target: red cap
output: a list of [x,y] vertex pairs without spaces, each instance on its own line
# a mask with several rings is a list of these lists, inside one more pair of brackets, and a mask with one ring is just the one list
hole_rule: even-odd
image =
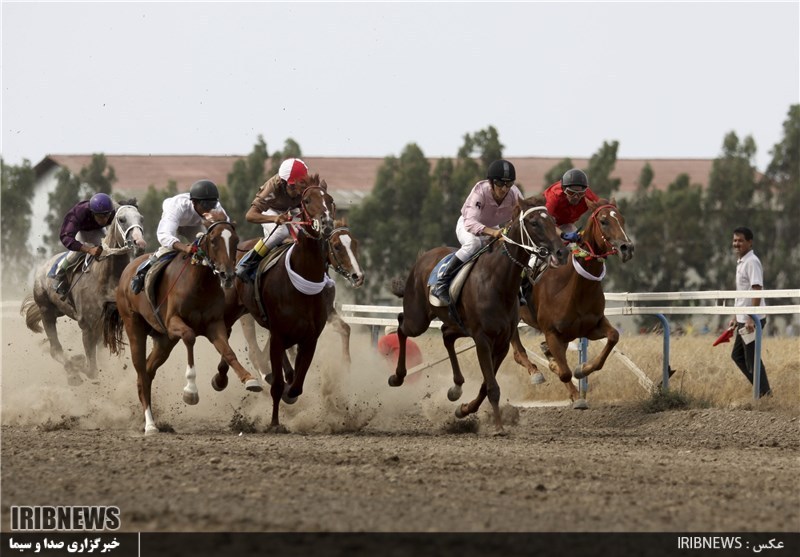
[[291,158],[286,160],[280,165],[278,173],[281,179],[285,180],[288,184],[294,184],[296,180],[304,177],[308,175],[308,169],[305,163],[301,159]]

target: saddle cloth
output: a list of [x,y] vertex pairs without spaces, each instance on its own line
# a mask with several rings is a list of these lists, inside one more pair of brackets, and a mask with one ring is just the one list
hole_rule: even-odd
[[[465,282],[478,256],[474,256],[462,266],[451,281],[449,287],[451,302],[454,306],[458,298]],[[444,257],[432,270],[427,282],[429,290],[429,303],[436,307],[442,307],[447,305],[438,298],[430,293],[432,289],[443,274],[447,264],[454,255],[455,252]]]

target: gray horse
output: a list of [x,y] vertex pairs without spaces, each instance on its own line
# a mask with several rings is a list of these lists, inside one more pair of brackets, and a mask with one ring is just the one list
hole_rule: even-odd
[[[142,229],[143,217],[135,205],[128,204],[119,206],[102,243],[103,250],[98,258],[88,257],[69,279],[70,286],[67,298],[63,302],[53,288],[52,279],[48,277],[48,272],[63,253],[53,256],[35,271],[33,293],[24,299],[20,313],[25,315],[27,328],[35,332],[42,332],[42,325],[50,344],[50,354],[57,361],[64,365],[69,386],[82,385],[81,371],[90,379],[97,378],[96,348],[102,337],[102,317],[105,303],[115,301],[115,292],[122,272],[129,262],[143,253],[146,247]],[[66,316],[77,321],[81,330],[85,356],[66,358],[57,334],[56,319],[62,316]]]

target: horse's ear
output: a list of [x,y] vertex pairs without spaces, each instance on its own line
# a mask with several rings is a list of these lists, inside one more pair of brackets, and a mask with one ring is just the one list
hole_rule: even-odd
[[609,204],[610,204],[616,207],[617,205],[616,201],[614,197],[613,197],[609,200]]
[[[323,190],[327,192],[328,187],[327,182],[323,179],[319,179],[319,185]],[[317,177],[319,176],[317,175],[316,175]]]

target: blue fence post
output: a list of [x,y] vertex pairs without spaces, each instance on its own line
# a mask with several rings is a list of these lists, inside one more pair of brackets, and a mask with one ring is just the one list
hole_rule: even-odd
[[669,368],[670,334],[670,329],[669,322],[663,314],[656,314],[656,317],[661,321],[663,330],[663,352],[662,375],[662,390],[666,391],[669,387]]
[[[579,343],[579,366],[581,366],[587,361],[588,357],[588,339],[582,336]],[[588,391],[588,377],[584,377],[579,380],[579,389],[580,397],[585,399]]]
[[753,378],[754,400],[758,400],[760,397],[761,365],[762,328],[760,320],[757,315],[750,315],[755,324],[755,334],[756,332],[754,351]]

